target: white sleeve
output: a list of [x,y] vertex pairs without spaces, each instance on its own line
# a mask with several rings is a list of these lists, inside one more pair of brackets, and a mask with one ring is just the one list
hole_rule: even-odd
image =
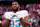
[[22,18],[24,19],[27,15],[28,17],[28,12],[26,10],[22,10],[21,12],[20,10],[18,17],[19,19]]
[[28,13],[25,9],[22,13],[22,18],[24,19],[27,15],[28,17]]
[[10,19],[10,16],[8,12],[5,12],[4,16],[6,19]]

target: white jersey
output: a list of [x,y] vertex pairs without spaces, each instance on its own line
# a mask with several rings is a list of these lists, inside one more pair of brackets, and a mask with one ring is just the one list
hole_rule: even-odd
[[20,20],[18,19],[23,18],[24,19],[27,15],[28,17],[28,12],[26,10],[23,10],[19,11],[15,12],[17,13],[11,12],[6,12],[4,15],[5,18],[11,20],[11,27],[22,27],[21,23],[20,25]]

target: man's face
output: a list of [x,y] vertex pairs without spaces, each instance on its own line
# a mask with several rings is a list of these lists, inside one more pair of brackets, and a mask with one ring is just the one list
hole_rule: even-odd
[[19,6],[17,2],[13,2],[12,4],[12,8],[15,9],[17,9]]

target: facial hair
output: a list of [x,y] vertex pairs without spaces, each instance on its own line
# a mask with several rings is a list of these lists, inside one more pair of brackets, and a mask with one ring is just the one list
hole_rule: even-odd
[[18,7],[17,9],[13,9],[13,11],[18,11]]

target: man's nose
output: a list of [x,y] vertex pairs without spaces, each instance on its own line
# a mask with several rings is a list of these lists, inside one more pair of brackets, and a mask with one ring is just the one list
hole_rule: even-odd
[[14,6],[16,6],[15,4]]

